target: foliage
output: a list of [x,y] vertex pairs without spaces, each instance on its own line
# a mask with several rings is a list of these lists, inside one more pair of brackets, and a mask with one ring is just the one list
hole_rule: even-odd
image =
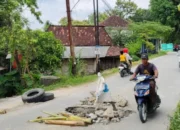
[[180,16],[176,14],[178,13],[179,15],[177,8],[178,7],[174,5],[173,0],[151,0],[150,2],[150,6],[154,17],[158,20],[163,24],[167,25],[171,25],[173,26],[179,23],[179,17],[176,16]]
[[118,15],[122,18],[127,18],[134,15],[137,9],[137,6],[133,1],[129,0],[117,0],[116,5],[114,11]]
[[35,0],[1,0],[0,3],[0,27],[7,26],[12,26],[12,24],[20,21],[23,23],[23,22],[27,23],[27,19],[26,21],[21,15],[22,12],[25,5],[29,10],[30,8],[31,13],[36,17],[38,21],[42,23],[42,21],[40,19],[41,14],[40,12],[36,10],[38,8],[37,3],[37,1]]
[[[37,30],[38,31],[27,30],[23,30],[20,25],[16,24],[14,24],[12,28],[13,29],[11,29],[4,27],[5,28],[0,28],[0,46],[4,47],[8,45],[9,51],[9,53],[11,53],[14,60],[16,61],[19,74],[21,75],[21,84],[28,87],[29,86],[27,81],[29,81],[28,76],[34,82],[32,71],[46,72],[48,71],[52,72],[55,69],[60,66],[60,63],[64,49],[64,48],[59,40],[57,40],[51,32],[44,32]],[[22,59],[20,62],[18,58],[17,58],[20,53],[22,55]]]
[[[76,57],[76,76],[83,76],[85,73],[86,68],[85,67],[86,65],[84,61],[82,60],[81,59],[81,55],[80,53],[77,59]],[[69,65],[68,69],[69,75],[71,78],[73,76],[72,71],[72,58],[69,59],[69,64],[67,65]]]
[[20,84],[19,80],[20,82],[20,76],[17,71],[13,71],[11,72],[4,74],[6,75],[1,75],[0,78],[0,97],[9,97],[16,94],[21,92],[21,88]]
[[[88,20],[81,20],[83,21],[77,20],[72,20],[72,25],[89,25],[89,24]],[[67,19],[67,17],[64,17],[60,19],[59,24],[62,25],[66,26],[68,22]]]
[[149,21],[153,21],[154,19],[153,15],[152,14],[151,10],[147,9],[143,9],[139,8],[140,9],[137,9],[134,15],[129,18],[135,22],[140,22]]
[[[99,13],[99,23],[100,23],[106,20],[109,16],[110,15],[106,12],[101,12],[103,13]],[[88,16],[88,20],[90,25],[94,25],[94,14],[91,14]]]
[[56,39],[52,33],[50,32],[43,32],[39,30],[35,31],[32,31],[33,45],[34,52],[32,55],[33,57],[30,63],[30,66],[32,70],[38,70],[43,73],[48,71],[52,72],[58,67],[60,67],[60,64],[64,50],[64,48],[60,41]]
[[170,121],[170,129],[168,130],[179,130],[180,128],[180,103],[179,103],[175,112],[173,116]]
[[134,55],[130,56],[133,58],[133,61],[139,61],[140,59],[138,56]]
[[162,25],[156,22],[139,22],[137,23],[131,23],[128,28],[129,30],[133,32],[133,34],[129,36],[129,41],[126,42],[126,47],[129,48],[131,55],[138,55],[141,49],[142,45],[142,44],[146,44],[146,46],[148,50],[152,50],[154,49],[154,45],[150,42],[149,43],[149,39],[160,39],[165,41],[168,36],[170,35],[173,30],[171,27]]
[[86,65],[85,62],[81,59],[81,55],[80,53],[77,59],[76,60],[76,64],[77,62],[76,67],[77,75],[80,76],[84,76],[85,74],[86,69]]
[[[88,16],[88,20],[72,20],[72,25],[94,25],[94,14],[93,13]],[[107,19],[109,16],[107,12],[102,12],[104,13],[99,13],[99,23],[100,23]],[[60,19],[59,24],[62,25],[66,26],[68,22],[67,19],[67,17],[64,17]]]
[[173,30],[171,27],[163,25],[159,23],[155,22],[140,22],[138,23],[131,23],[129,26],[129,30],[131,30],[135,33],[133,34],[137,34],[143,36],[143,35],[147,37],[148,38],[154,38],[161,39],[166,41],[167,40],[166,38],[170,35]]
[[165,25],[168,25],[176,29],[173,31],[169,40],[172,42],[173,40],[175,43],[179,43],[180,41],[179,34],[180,36],[180,23],[179,18],[180,20],[180,14],[178,10],[178,8],[179,2],[176,0],[151,0],[150,3],[151,10],[153,14],[153,17],[158,21]]
[[125,45],[129,50],[130,55],[137,55],[139,52],[144,41],[143,39],[139,38],[138,39],[134,39],[134,40]]
[[132,38],[131,33],[131,31],[125,30],[114,28],[109,27],[108,29],[107,27],[107,31],[112,39],[114,45],[123,46],[127,43],[130,43],[128,42],[132,41],[133,36]]
[[43,30],[46,31],[47,31],[47,30],[51,24],[51,22],[47,20],[44,25]]

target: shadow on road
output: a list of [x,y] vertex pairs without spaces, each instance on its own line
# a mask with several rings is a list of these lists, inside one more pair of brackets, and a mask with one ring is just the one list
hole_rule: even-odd
[[159,110],[157,110],[151,114],[148,115],[148,120],[151,121],[149,120],[154,120],[155,118],[160,117],[163,113]]

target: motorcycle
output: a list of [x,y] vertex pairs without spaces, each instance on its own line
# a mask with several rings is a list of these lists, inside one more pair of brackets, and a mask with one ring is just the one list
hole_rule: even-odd
[[133,74],[128,67],[127,64],[123,63],[121,63],[119,67],[119,72],[121,77],[125,77],[124,76]]
[[180,69],[180,49],[177,54],[178,58],[178,63]]
[[[138,106],[139,116],[142,123],[145,123],[147,120],[147,116],[148,114],[156,111],[156,110],[159,106],[161,101],[159,96],[157,94],[156,102],[157,103],[152,104],[150,97],[150,86],[149,82],[152,78],[153,80],[152,76],[140,75],[138,76],[134,79],[132,80],[137,81],[137,83],[134,89],[135,98]],[[157,93],[157,89],[158,89],[156,85],[156,93]],[[158,101],[159,99],[159,103]]]

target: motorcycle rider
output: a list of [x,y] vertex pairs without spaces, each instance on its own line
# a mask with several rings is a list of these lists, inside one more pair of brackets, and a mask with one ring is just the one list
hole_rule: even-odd
[[125,48],[123,50],[125,57],[126,55],[127,62],[129,66],[129,68],[130,74],[134,74],[131,72],[132,62],[132,57],[129,55],[128,50],[129,49]]
[[157,67],[153,64],[147,61],[149,60],[149,59],[147,54],[142,54],[141,56],[142,62],[143,63],[139,65],[136,70],[132,76],[130,80],[133,80],[138,74],[143,75],[149,75],[153,77],[151,81],[150,82],[150,88],[151,86],[150,93],[150,97],[153,104],[155,104],[156,100],[157,101],[159,105],[161,101],[160,100],[159,96],[157,94],[155,89],[156,85],[155,79],[158,78],[158,72]]
[[128,63],[130,62],[127,62],[127,59],[123,51],[120,51],[120,63],[125,64],[127,67],[129,71],[129,64]]

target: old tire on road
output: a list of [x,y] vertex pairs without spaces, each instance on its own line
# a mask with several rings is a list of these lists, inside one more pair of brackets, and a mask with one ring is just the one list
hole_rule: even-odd
[[22,100],[25,104],[25,102],[29,103],[33,103],[40,102],[44,96],[45,91],[43,90],[45,89],[37,88],[36,89],[32,89],[26,92],[22,95]]
[[44,102],[51,100],[55,99],[54,98],[54,94],[52,93],[45,93],[41,101]]

